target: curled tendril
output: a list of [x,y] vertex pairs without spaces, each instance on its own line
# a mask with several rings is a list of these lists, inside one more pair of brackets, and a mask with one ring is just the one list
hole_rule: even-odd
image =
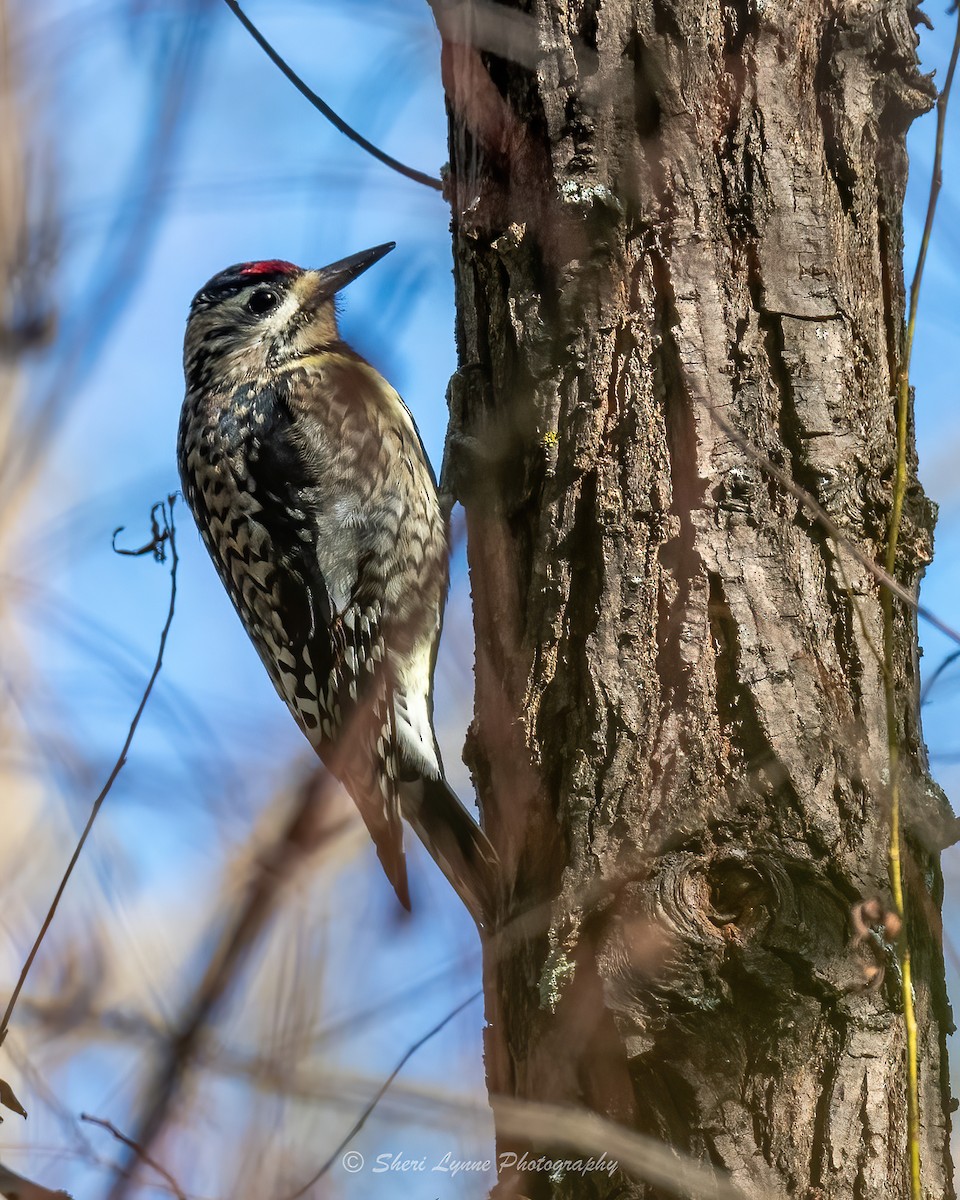
[[137,557],[152,553],[156,562],[163,564],[166,560],[166,547],[172,533],[172,516],[173,508],[178,493],[170,493],[164,501],[159,501],[152,506],[150,516],[152,539],[137,549],[127,549],[118,547],[116,543],[117,536],[125,530],[125,526],[119,526],[114,530],[111,542],[113,551],[119,555]]

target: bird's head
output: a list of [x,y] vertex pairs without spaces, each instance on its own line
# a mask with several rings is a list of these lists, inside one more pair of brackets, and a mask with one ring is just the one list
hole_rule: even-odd
[[348,257],[318,270],[303,269],[283,260],[265,260],[234,265],[214,276],[194,297],[188,319],[184,349],[184,367],[188,389],[208,387],[213,381],[230,385],[262,377],[291,360],[339,340],[334,299],[339,291],[388,253],[396,244],[390,242]]

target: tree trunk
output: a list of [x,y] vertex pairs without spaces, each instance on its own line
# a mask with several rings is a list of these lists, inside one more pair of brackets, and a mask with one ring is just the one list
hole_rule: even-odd
[[[486,943],[487,1063],[491,1093],[587,1107],[726,1172],[747,1197],[882,1198],[907,1196],[905,1040],[895,953],[869,906],[854,937],[850,911],[874,896],[890,909],[888,761],[879,584],[757,458],[783,468],[871,558],[883,559],[896,450],[894,391],[903,338],[902,223],[907,125],[931,104],[931,84],[917,73],[914,9],[902,0],[513,0],[435,1],[449,110],[459,369],[452,382],[445,485],[465,507],[476,635],[476,711],[467,746],[488,833],[502,856],[513,892],[508,922]],[[906,900],[919,1029],[921,1152],[926,1197],[952,1197],[945,1035],[951,1027],[939,938],[944,800],[929,780],[918,715],[917,633],[913,614],[897,602],[894,639],[906,835]],[[498,1193],[531,1197],[656,1196],[667,1192],[620,1175],[503,1173]],[[915,481],[913,447],[897,577],[913,589],[930,555],[932,514]]]

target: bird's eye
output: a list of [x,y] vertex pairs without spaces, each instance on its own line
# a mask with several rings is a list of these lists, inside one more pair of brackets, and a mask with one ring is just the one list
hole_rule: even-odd
[[257,289],[250,297],[246,305],[247,311],[256,316],[262,316],[274,309],[279,302],[278,293],[271,289]]

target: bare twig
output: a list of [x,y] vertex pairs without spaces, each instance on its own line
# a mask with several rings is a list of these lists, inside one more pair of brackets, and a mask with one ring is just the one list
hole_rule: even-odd
[[960,649],[953,651],[944,658],[926,681],[921,691],[920,700],[921,707],[928,702],[933,689],[946,670],[960,658]]
[[[161,669],[168,635],[172,624],[176,601],[178,556],[176,546],[173,513],[175,494],[170,494],[165,502],[154,505],[150,515],[155,537],[135,554],[152,553],[162,562],[167,545],[171,555],[170,582],[170,596],[167,616],[161,634],[156,660],[139,705],[130,724],[120,753],[103,787],[96,800],[34,943],[24,965],[0,1023],[0,1046],[5,1039],[15,1006],[43,940],[53,920],[66,887],[105,799],[124,766],[139,724]],[[157,518],[159,510],[162,520],[162,527]]]
[[226,4],[270,59],[297,89],[335,128],[378,160],[403,176],[434,190],[441,191],[442,185],[440,180],[408,166],[382,151],[344,121],[286,62],[242,10],[237,0],[225,0]]
[[119,1130],[108,1120],[96,1117],[86,1113],[80,1113],[80,1120],[103,1128],[110,1132],[114,1138],[134,1151],[138,1158],[155,1171],[169,1184],[173,1192],[179,1200],[187,1200],[186,1195],[171,1173],[145,1152],[141,1146]]
[[958,22],[944,85],[939,94],[936,107],[937,115],[937,127],[934,159],[925,222],[910,292],[907,333],[900,376],[908,380],[922,281],[943,179],[942,170],[946,120],[950,96],[960,53],[960,13],[958,13]]
[[365,1108],[351,1129],[338,1144],[315,1174],[295,1192],[289,1195],[285,1200],[298,1200],[330,1170],[363,1127],[394,1080],[413,1055],[474,1001],[482,996],[482,991],[477,991],[450,1011],[437,1023],[415,1042],[409,1046]]

